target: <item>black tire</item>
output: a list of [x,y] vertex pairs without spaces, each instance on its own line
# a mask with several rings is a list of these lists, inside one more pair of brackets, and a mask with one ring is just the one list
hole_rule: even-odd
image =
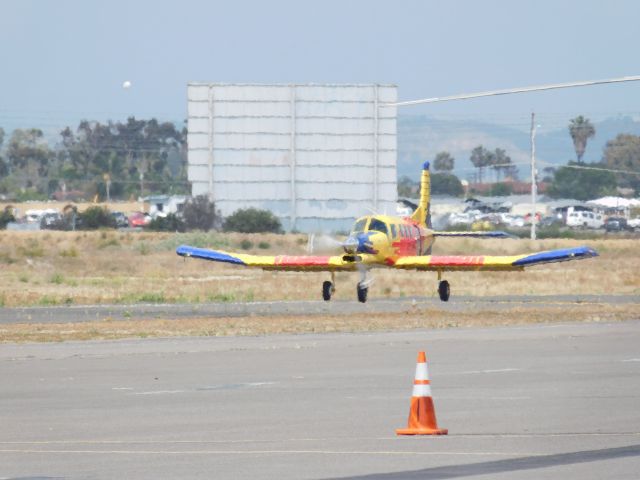
[[442,301],[446,302],[449,300],[450,296],[450,286],[448,281],[444,280],[439,283],[438,290],[439,296],[441,300]]
[[357,293],[358,301],[362,303],[365,303],[367,299],[368,289],[368,287],[359,285],[358,283],[357,288]]
[[323,299],[328,302],[331,298],[332,290],[333,287],[332,282],[328,281],[324,281],[322,287],[322,293]]

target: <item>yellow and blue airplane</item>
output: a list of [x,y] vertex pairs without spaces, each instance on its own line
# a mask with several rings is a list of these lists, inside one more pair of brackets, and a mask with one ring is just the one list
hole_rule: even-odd
[[478,232],[440,232],[432,230],[430,219],[430,181],[429,162],[425,162],[422,169],[420,200],[418,207],[411,216],[405,218],[383,215],[369,215],[357,219],[348,238],[340,244],[344,253],[331,256],[293,256],[287,255],[267,256],[233,253],[206,249],[183,245],[178,247],[176,253],[181,256],[272,270],[295,271],[326,271],[331,273],[331,281],[323,281],[322,296],[328,302],[335,291],[335,272],[346,271],[358,271],[362,274],[357,286],[357,297],[360,302],[366,302],[370,279],[368,273],[370,269],[383,267],[409,270],[434,271],[438,274],[438,291],[441,301],[448,301],[450,296],[450,286],[448,281],[441,278],[446,271],[522,271],[526,267],[542,264],[589,258],[599,255],[594,249],[584,246],[519,255],[499,256],[471,255],[432,255],[431,250],[436,237],[487,237],[502,238],[510,236],[500,231]]

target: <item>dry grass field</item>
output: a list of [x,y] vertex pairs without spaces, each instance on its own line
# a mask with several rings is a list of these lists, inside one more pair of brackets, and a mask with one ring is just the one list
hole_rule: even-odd
[[[255,235],[204,233],[174,234],[138,232],[8,232],[0,233],[0,306],[69,305],[104,303],[226,302],[272,300],[319,300],[322,281],[330,277],[324,273],[268,272],[178,257],[174,248],[183,243],[206,247],[263,254],[305,254],[307,235]],[[173,321],[105,321],[82,324],[45,325],[11,325],[0,328],[0,342],[186,335],[214,335],[261,334],[283,332],[320,332],[441,327],[551,321],[594,321],[633,318],[640,301],[640,242],[636,240],[612,239],[587,241],[563,240],[511,240],[441,239],[434,248],[437,254],[512,254],[587,244],[599,250],[600,257],[582,261],[534,267],[524,272],[482,272],[450,273],[445,276],[452,283],[452,295],[490,296],[495,295],[612,294],[638,296],[639,301],[622,306],[597,304],[551,306],[535,311],[520,312],[512,309],[453,315],[444,311],[422,312],[402,312],[395,316],[370,316],[292,318],[200,319]],[[378,269],[373,272],[374,282],[369,291],[370,298],[436,295],[436,273]],[[358,274],[337,274],[337,298],[354,300]]]
[[[105,231],[101,232],[5,232],[0,232],[0,305],[9,306],[110,303],[219,302],[270,300],[319,299],[322,281],[330,277],[324,273],[270,272],[177,257],[175,247],[183,243],[206,247],[263,254],[305,254],[306,235],[180,234]],[[435,253],[462,254],[466,253],[511,254],[588,244],[599,251],[600,257],[582,261],[534,267],[524,272],[463,272],[445,274],[451,283],[453,295],[477,295],[613,294],[640,295],[640,242],[633,240],[548,240],[542,241],[510,240],[442,239],[435,246]],[[436,275],[431,272],[397,271],[378,269],[373,271],[374,281],[369,298],[436,295]],[[356,273],[337,274],[336,298],[351,299],[355,297]],[[244,250],[243,240],[253,244]]]

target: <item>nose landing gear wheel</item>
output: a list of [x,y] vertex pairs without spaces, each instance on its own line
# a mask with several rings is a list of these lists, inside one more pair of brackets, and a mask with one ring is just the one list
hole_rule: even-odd
[[323,299],[328,302],[331,298],[334,289],[333,285],[331,281],[324,281],[323,284],[322,289],[322,293]]
[[368,287],[364,286],[359,283],[358,282],[357,289],[357,293],[358,301],[362,303],[365,303],[367,299]]
[[443,280],[439,282],[438,291],[440,299],[445,302],[449,300],[450,294],[450,286],[448,281],[444,280]]

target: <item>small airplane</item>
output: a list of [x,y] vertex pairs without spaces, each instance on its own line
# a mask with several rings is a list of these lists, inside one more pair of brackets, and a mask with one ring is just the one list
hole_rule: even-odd
[[322,298],[328,302],[335,291],[335,273],[341,271],[359,271],[361,276],[357,286],[357,297],[360,302],[366,302],[370,284],[369,269],[383,267],[409,270],[434,271],[438,274],[438,293],[441,300],[447,302],[450,297],[450,283],[441,278],[446,271],[522,271],[526,267],[542,264],[589,258],[599,255],[595,250],[587,246],[538,252],[530,254],[502,256],[467,255],[462,256],[450,255],[439,256],[430,254],[436,237],[459,237],[504,238],[509,237],[508,233],[497,231],[475,232],[445,232],[435,231],[431,228],[430,211],[430,181],[429,162],[425,162],[422,169],[420,200],[418,206],[410,217],[398,217],[383,215],[369,215],[357,219],[347,239],[338,245],[345,251],[341,254],[330,256],[290,256],[286,255],[272,256],[263,256],[212,250],[183,245],[177,248],[176,253],[181,256],[272,270],[293,271],[326,271],[331,273],[331,280],[324,281],[322,287]]

